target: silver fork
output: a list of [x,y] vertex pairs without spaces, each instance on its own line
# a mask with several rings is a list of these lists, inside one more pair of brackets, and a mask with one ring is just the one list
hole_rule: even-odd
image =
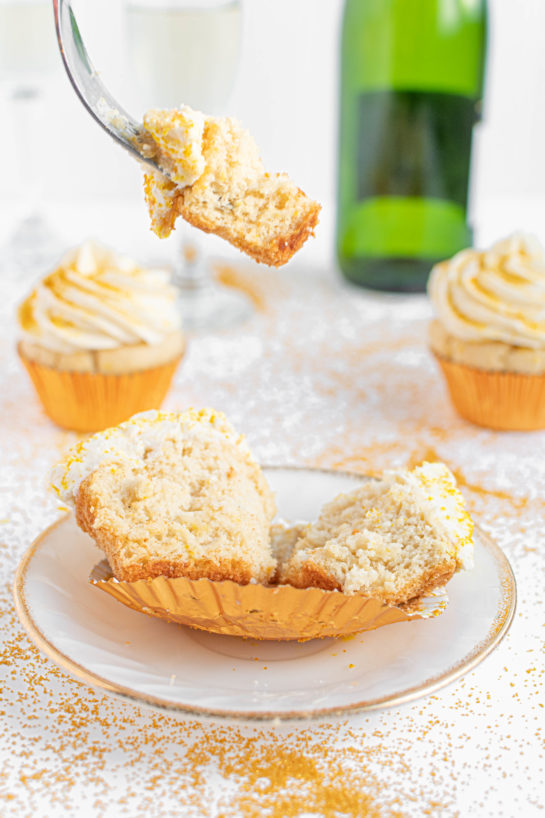
[[154,160],[154,146],[153,142],[142,126],[121,107],[102,83],[90,59],[84,44],[69,0],[53,0],[53,7],[58,44],[68,77],[77,95],[85,108],[92,117],[113,139],[141,162],[156,170],[165,173]]

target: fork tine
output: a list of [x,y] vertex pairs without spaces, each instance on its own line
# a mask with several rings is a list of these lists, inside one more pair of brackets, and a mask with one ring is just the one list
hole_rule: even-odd
[[156,164],[142,155],[133,138],[142,135],[142,127],[117,102],[102,83],[87,52],[69,0],[53,0],[53,6],[58,45],[68,77],[78,97],[90,115],[109,135],[141,161],[155,168]]

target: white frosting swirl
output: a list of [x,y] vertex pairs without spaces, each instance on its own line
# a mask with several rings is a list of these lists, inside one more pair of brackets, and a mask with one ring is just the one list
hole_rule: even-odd
[[19,308],[19,321],[23,338],[53,351],[68,354],[82,350],[100,350],[114,348],[121,345],[141,343],[158,344],[170,333],[180,328],[180,317],[175,303],[176,292],[169,282],[169,273],[165,270],[140,268],[130,259],[90,241],[66,254],[58,268],[41,282]]
[[178,214],[175,209],[175,200],[181,189],[191,185],[201,177],[206,165],[203,150],[203,139],[205,123],[208,118],[203,114],[183,104],[180,108],[169,110],[153,109],[146,112],[143,119],[144,130],[151,136],[153,144],[152,155],[165,174],[158,171],[146,172],[144,179],[144,189],[151,220],[152,230],[161,238],[167,237],[173,229]]
[[144,128],[152,137],[158,152],[156,158],[160,167],[164,169],[170,179],[180,188],[193,184],[205,171],[205,161],[203,153],[203,136],[206,117],[203,114],[183,105],[179,108],[169,110],[151,109],[145,113],[143,119]]
[[539,242],[532,236],[517,234],[495,244],[488,251],[465,250],[433,268],[428,285],[428,291],[438,317],[445,330],[456,338],[467,341],[499,341],[515,346],[537,349],[545,348],[545,253]]

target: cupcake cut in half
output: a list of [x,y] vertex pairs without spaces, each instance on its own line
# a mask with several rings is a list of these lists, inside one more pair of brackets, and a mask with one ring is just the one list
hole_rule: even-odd
[[312,586],[377,598],[388,604],[397,605],[421,596],[446,583],[457,570],[471,567],[473,554],[473,524],[465,508],[463,498],[449,469],[442,463],[426,463],[412,470],[389,471],[379,480],[371,480],[353,492],[342,494],[324,506],[317,520],[309,525],[295,543],[291,554],[280,570],[280,581],[300,587]]
[[130,582],[162,576],[280,585],[330,590],[377,599],[388,605],[399,605],[422,596],[445,584],[456,571],[472,566],[474,528],[452,474],[444,464],[424,464],[416,469],[391,471],[326,504],[315,522],[290,525],[272,525],[275,509],[274,496],[243,438],[234,431],[223,414],[207,408],[176,413],[147,412],[81,442],[70,451],[65,461],[55,469],[53,483],[61,499],[75,509],[77,522],[105,553],[116,579]]
[[209,409],[191,409],[180,413],[149,412],[79,443],[54,473],[54,485],[63,501],[74,507],[79,526],[90,535],[104,552],[117,579],[129,581],[160,576],[232,580],[244,585],[252,580],[266,583],[275,567],[269,540],[270,524],[275,512],[274,499],[259,466],[252,457],[244,438],[236,433],[222,414]]

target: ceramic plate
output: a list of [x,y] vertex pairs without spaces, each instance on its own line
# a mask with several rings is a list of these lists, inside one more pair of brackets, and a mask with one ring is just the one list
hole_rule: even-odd
[[[444,614],[431,620],[400,623],[344,639],[329,639],[300,643],[267,643],[211,634],[168,623],[131,610],[88,583],[89,571],[104,557],[90,538],[79,530],[71,514],[47,529],[29,548],[18,567],[14,588],[17,611],[32,640],[57,664],[91,686],[139,703],[193,715],[255,720],[317,718],[357,711],[371,710],[412,700],[447,684],[479,663],[503,638],[513,617],[516,593],[514,577],[505,555],[484,533],[476,531],[475,569],[456,575],[448,585],[449,604]],[[264,470],[277,499],[279,516],[287,520],[315,518],[322,504],[339,493],[353,489],[365,479],[360,475],[299,468],[273,468]]]

